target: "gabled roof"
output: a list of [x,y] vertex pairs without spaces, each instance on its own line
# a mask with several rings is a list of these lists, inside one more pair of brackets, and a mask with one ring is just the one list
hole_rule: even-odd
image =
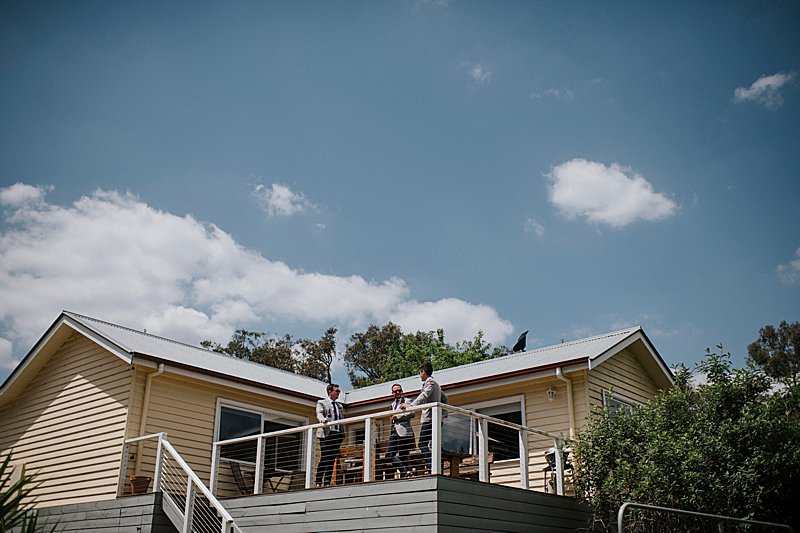
[[128,363],[144,360],[165,364],[226,379],[285,391],[294,395],[315,398],[324,396],[326,384],[321,381],[186,344],[75,313],[64,311],[3,384],[0,388],[0,398],[29,366],[40,367],[35,362],[36,357],[52,337],[60,337],[62,342],[65,338],[64,328],[79,331]]
[[[592,337],[535,349],[456,367],[434,371],[436,381],[445,389],[552,370],[558,367],[575,369],[596,367],[610,357],[626,347],[636,344],[639,358],[644,367],[652,374],[655,381],[661,388],[673,384],[673,376],[639,326]],[[387,384],[379,384],[348,392],[345,397],[348,405],[366,403],[387,397]],[[420,380],[418,375],[396,380],[408,392],[419,390]]]
[[[82,333],[129,364],[136,362],[164,363],[175,368],[308,398],[324,397],[326,386],[324,382],[132,329],[68,311],[64,311],[0,387],[0,404],[8,397],[8,393],[25,386],[55,350],[74,330]],[[596,367],[624,348],[630,347],[660,388],[673,384],[673,376],[640,327],[635,327],[592,337],[516,353],[493,359],[435,371],[436,380],[446,389],[460,387],[549,371],[561,366],[564,371]],[[386,383],[346,392],[341,400],[348,405],[365,404],[388,398]],[[419,389],[420,383],[418,375],[397,380],[409,393]]]

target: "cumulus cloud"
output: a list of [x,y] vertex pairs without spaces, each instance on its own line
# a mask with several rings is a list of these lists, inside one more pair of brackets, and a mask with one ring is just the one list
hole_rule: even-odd
[[475,62],[464,62],[461,66],[461,70],[465,71],[472,82],[478,85],[486,85],[492,81],[494,74],[492,66],[483,61],[479,61]]
[[778,265],[777,270],[777,274],[780,281],[788,285],[797,284],[800,280],[800,247],[795,252],[795,258],[786,263]]
[[563,215],[569,218],[583,217],[592,223],[603,224],[616,228],[624,227],[638,220],[661,220],[674,215],[678,209],[678,204],[662,193],[655,192],[654,188],[645,178],[628,168],[615,163],[609,166],[584,159],[574,159],[554,167],[550,173],[545,175],[550,180],[549,200]]
[[[452,299],[421,304],[409,299],[409,288],[398,277],[376,282],[359,276],[336,276],[299,270],[239,245],[232,236],[214,225],[202,223],[190,216],[179,216],[153,208],[132,195],[99,190],[67,206],[48,204],[40,194],[37,202],[20,202],[21,198],[36,199],[32,189],[0,189],[6,219],[0,235],[0,363],[0,367],[13,365],[13,354],[23,355],[64,308],[193,344],[205,339],[224,342],[236,328],[271,330],[297,324],[320,326],[337,325],[341,331],[362,329],[370,323],[385,323],[391,316],[407,331],[421,324],[445,328],[449,336],[472,327],[472,336],[481,328],[498,340],[509,326],[492,308]],[[440,310],[446,306],[458,312],[449,317]]]
[[511,323],[501,318],[493,308],[483,305],[474,305],[459,299],[449,298],[433,302],[418,302],[413,300],[401,303],[390,316],[390,320],[402,326],[403,331],[429,331],[443,328],[447,337],[448,342],[454,343],[463,340],[471,340],[478,331],[483,331],[485,340],[493,344],[500,344],[514,331]]
[[734,101],[737,103],[754,102],[768,109],[774,110],[782,107],[784,102],[783,97],[780,92],[781,88],[794,79],[794,72],[789,72],[763,76],[756,80],[749,88],[741,87],[735,89],[734,94]]
[[17,183],[8,187],[0,189],[0,205],[8,207],[19,207],[24,205],[41,201],[48,189],[44,187],[37,187],[21,183]]
[[255,186],[252,194],[257,200],[264,211],[271,217],[285,217],[304,212],[308,210],[315,210],[316,206],[311,202],[301,193],[295,193],[288,186],[276,183],[274,183],[268,188],[260,184]]

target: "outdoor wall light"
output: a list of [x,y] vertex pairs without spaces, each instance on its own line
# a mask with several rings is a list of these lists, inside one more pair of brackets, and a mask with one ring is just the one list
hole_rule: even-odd
[[547,391],[547,394],[548,400],[552,402],[555,398],[557,389],[552,385],[550,385]]

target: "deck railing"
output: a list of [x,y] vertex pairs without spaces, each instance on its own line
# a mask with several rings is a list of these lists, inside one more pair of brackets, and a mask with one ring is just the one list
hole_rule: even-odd
[[240,532],[231,516],[217,499],[176,451],[167,439],[167,433],[158,433],[125,440],[123,450],[123,460],[118,491],[118,495],[132,495],[153,492],[162,492],[162,508],[178,530],[185,533],[192,532],[211,533],[215,532],[228,533]]
[[[403,441],[407,448],[399,450],[403,465],[409,475],[441,474],[564,495],[566,491],[565,480],[564,439],[558,435],[450,405],[433,403],[398,411],[388,411],[353,417],[325,424],[320,423],[215,442],[213,446],[210,489],[213,494],[223,497],[307,489],[317,487],[320,456],[317,429],[339,425],[344,438],[329,483],[337,485],[399,478],[404,473],[387,455],[387,441],[390,435],[392,415],[413,412],[415,439]],[[430,462],[425,461],[417,443],[420,437],[420,420],[424,410],[431,410],[431,429]]]

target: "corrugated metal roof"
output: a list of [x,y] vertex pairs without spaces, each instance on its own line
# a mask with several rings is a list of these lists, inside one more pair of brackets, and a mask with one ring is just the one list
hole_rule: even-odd
[[[562,363],[583,360],[590,361],[599,357],[630,336],[640,332],[641,328],[635,327],[572,341],[512,354],[497,358],[445,369],[433,371],[436,381],[443,386],[468,382],[491,376],[499,376],[550,367]],[[349,404],[371,400],[388,395],[388,384],[384,383],[347,392],[345,401]],[[420,389],[420,377],[416,375],[394,381],[402,385],[404,391],[412,391]]]
[[209,372],[254,383],[282,389],[313,397],[321,397],[325,395],[326,384],[321,381],[267,366],[247,361],[230,356],[117,325],[75,313],[64,311],[64,315],[100,335],[131,355],[138,354],[151,357],[164,362],[194,368],[200,372]]

